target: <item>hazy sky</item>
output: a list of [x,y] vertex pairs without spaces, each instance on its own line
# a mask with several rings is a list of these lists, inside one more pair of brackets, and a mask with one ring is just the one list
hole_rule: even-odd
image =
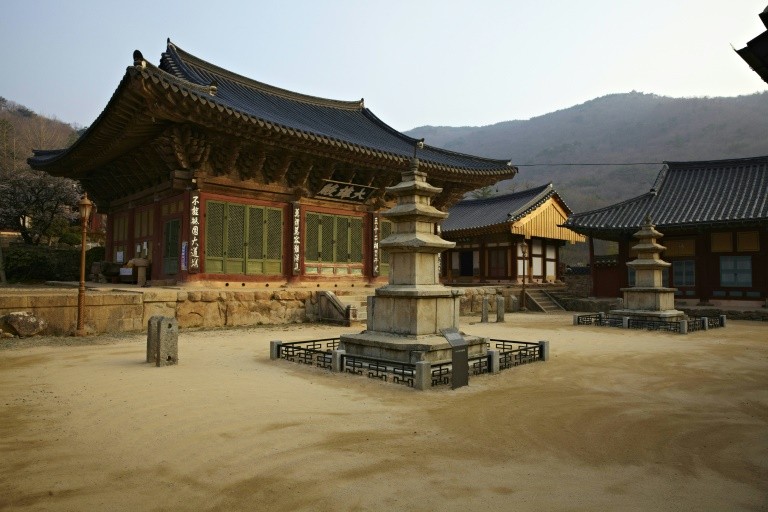
[[133,49],[140,49],[147,60],[157,65],[168,36],[177,46],[205,60],[256,80],[302,93],[342,100],[365,98],[366,106],[401,132],[422,125],[485,125],[513,119],[527,119],[611,93],[637,91],[677,97],[742,95],[765,90],[767,85],[733,51],[765,30],[757,15],[766,8],[767,0],[428,0],[344,1],[338,0],[221,1],[1,0],[0,9],[0,95],[37,112],[79,125],[89,125],[105,106],[131,62]]

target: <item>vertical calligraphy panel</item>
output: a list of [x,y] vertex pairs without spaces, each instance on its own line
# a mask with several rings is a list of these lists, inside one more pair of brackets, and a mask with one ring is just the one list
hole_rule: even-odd
[[292,202],[292,213],[293,211],[292,219],[293,223],[292,236],[292,275],[299,275],[301,270],[300,260],[301,250],[301,211],[299,202]]
[[193,273],[199,272],[200,252],[200,200],[199,191],[192,191],[190,197],[190,239],[188,248],[189,252],[188,263],[188,272]]

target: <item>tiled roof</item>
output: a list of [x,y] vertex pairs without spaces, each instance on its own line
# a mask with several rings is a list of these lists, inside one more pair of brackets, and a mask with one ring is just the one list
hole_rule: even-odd
[[[169,41],[166,52],[162,54],[159,68],[182,81],[199,86],[207,101],[216,103],[220,106],[268,123],[325,139],[342,142],[384,153],[407,158],[413,156],[414,148],[418,140],[400,133],[377,118],[369,109],[365,108],[363,100],[351,101],[341,101],[319,98],[288,91],[241,76],[207,62],[184,51]],[[418,153],[418,158],[425,163],[430,162],[444,167],[483,172],[501,171],[507,175],[515,173],[507,160],[490,159],[457,153],[425,145]],[[217,89],[214,94],[208,94],[212,83]]]
[[513,222],[521,218],[544,202],[555,193],[554,186],[551,183],[519,192],[511,193],[479,199],[472,199],[462,200],[449,209],[449,215],[442,224],[441,229],[442,233],[472,229],[486,228]]
[[[747,43],[745,47],[736,51],[765,82],[768,82],[768,30],[766,30]],[[759,15],[763,23],[768,29],[768,7]]]
[[588,235],[600,232],[623,232],[635,230],[640,227],[647,214],[662,233],[667,228],[680,228],[696,225],[706,225],[753,222],[768,222],[768,156],[725,160],[689,162],[665,162],[652,189],[643,195],[600,209],[571,215],[563,225],[577,232]]

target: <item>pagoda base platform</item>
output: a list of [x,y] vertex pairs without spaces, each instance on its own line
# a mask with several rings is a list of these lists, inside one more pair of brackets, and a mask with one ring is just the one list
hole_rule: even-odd
[[676,322],[686,319],[686,314],[682,311],[673,309],[660,311],[646,310],[638,310],[623,309],[619,310],[611,310],[608,312],[608,316],[614,318],[620,318],[627,317],[650,321]]
[[[344,335],[340,337],[339,349],[345,351],[347,355],[375,358],[412,364],[422,361],[428,361],[432,363],[450,361],[452,357],[452,349],[446,338],[441,335],[400,335],[391,333],[367,330],[358,334]],[[487,354],[486,338],[474,336],[464,336],[468,344],[467,350],[469,358]]]

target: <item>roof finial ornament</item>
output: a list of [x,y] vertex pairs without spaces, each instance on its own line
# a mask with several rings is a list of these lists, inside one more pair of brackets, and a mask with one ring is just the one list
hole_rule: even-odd
[[133,62],[134,66],[140,66],[142,69],[146,67],[146,62],[143,57],[143,55],[138,49],[133,51]]
[[209,88],[209,95],[214,96],[217,94],[218,86],[218,84],[216,80],[214,80],[210,83]]

